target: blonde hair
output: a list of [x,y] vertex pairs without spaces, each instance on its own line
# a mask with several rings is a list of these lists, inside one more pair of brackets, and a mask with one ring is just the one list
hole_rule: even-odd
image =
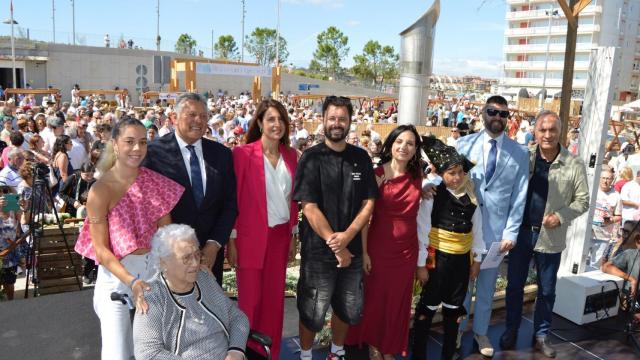
[[627,181],[631,181],[633,178],[633,173],[631,168],[629,167],[623,167],[620,171],[619,175],[620,179],[623,179]]

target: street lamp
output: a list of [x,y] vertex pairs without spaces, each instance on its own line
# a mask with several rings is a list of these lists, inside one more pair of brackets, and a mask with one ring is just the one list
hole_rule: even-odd
[[548,29],[546,49],[545,63],[544,68],[543,77],[542,88],[540,92],[540,102],[539,107],[541,111],[544,109],[544,103],[546,100],[546,82],[548,63],[550,47],[551,30],[552,20],[555,16],[555,18],[559,17],[559,13],[557,9],[551,9],[549,10],[545,10],[545,13],[548,17]]
[[11,11],[11,15],[10,19],[3,21],[4,24],[10,24],[11,26],[11,43],[12,65],[12,80],[13,80],[12,84],[14,88],[18,88],[16,81],[16,75],[15,52],[15,44],[14,29],[14,25],[18,25],[18,22],[13,19],[13,11]]

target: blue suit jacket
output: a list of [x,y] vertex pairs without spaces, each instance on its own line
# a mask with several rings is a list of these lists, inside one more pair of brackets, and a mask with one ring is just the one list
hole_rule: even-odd
[[189,225],[194,228],[200,244],[204,246],[209,239],[216,240],[223,246],[227,243],[235,222],[237,214],[236,183],[231,150],[215,142],[205,138],[202,139],[203,154],[207,176],[206,191],[201,207],[197,208],[191,189],[191,184],[187,170],[177,142],[175,133],[170,133],[149,143],[147,154],[144,160],[143,165],[177,182],[185,188],[183,195],[171,212],[172,222]]
[[529,167],[527,150],[522,146],[505,136],[501,150],[498,157],[495,172],[488,184],[485,180],[485,169],[483,153],[483,146],[484,132],[461,137],[457,141],[457,150],[476,165],[468,173],[474,184],[478,202],[482,215],[484,240],[488,249],[491,242],[500,241],[504,239],[516,242],[523,215],[527,193]]

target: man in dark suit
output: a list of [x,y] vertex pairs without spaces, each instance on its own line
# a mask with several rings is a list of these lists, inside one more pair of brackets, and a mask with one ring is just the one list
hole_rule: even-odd
[[207,128],[208,114],[205,99],[197,93],[187,93],[180,96],[176,101],[177,116],[174,133],[169,133],[149,144],[146,158],[143,165],[168,177],[185,187],[183,195],[171,213],[172,222],[190,225],[194,228],[203,252],[202,262],[212,268],[217,280],[221,285],[224,256],[222,249],[228,240],[237,216],[236,185],[231,151],[222,145],[203,137]]

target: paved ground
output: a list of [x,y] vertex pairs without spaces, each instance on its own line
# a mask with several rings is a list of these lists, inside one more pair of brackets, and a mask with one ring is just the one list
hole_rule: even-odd
[[[0,303],[0,359],[38,360],[43,359],[99,359],[100,340],[98,320],[93,311],[92,304],[93,291],[88,289],[83,291],[45,296]],[[618,318],[605,320],[589,326],[579,327],[561,318],[555,316],[552,342],[557,344],[558,354],[557,359],[600,359],[623,360],[640,358],[627,343],[623,333],[610,331],[604,328],[621,328],[624,321]],[[532,307],[530,303],[525,309],[526,313],[521,327],[517,350],[497,353],[494,359],[543,359],[542,354],[532,352],[530,340],[532,332]],[[281,352],[281,359],[288,360],[297,359],[298,344],[297,339],[297,312],[294,298],[287,298],[285,304],[284,340]],[[504,328],[504,311],[497,311],[494,315],[489,335],[495,345]],[[471,333],[467,332],[463,338],[462,359],[485,359],[473,349]],[[436,328],[429,344],[430,359],[439,359],[441,335]],[[367,359],[366,352],[355,349],[349,349],[349,359]],[[319,349],[314,352],[314,359],[323,359],[328,349]]]

